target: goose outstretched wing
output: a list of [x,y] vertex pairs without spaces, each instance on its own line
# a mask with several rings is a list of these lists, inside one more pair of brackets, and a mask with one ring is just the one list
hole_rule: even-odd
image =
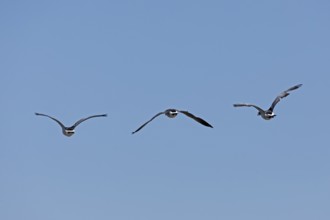
[[214,127],[203,119],[196,116],[192,114],[187,111],[183,111],[179,110],[180,113],[182,113],[187,116],[193,119],[203,125],[209,127],[213,128]]
[[281,99],[286,97],[290,94],[289,92],[297,89],[301,87],[302,85],[303,84],[300,84],[296,85],[282,92],[276,97],[271,106],[269,109],[271,111],[273,111],[277,103],[280,102]]
[[60,125],[62,129],[66,129],[66,127],[57,119],[51,116],[45,114],[39,113],[35,113],[35,115],[40,116],[44,116],[49,118],[53,120],[59,124]]
[[166,113],[164,112],[160,112],[158,113],[149,120],[146,122],[133,132],[131,133],[134,134],[140,130],[149,123],[153,120],[160,115]]
[[106,114],[101,114],[99,115],[94,115],[84,118],[81,119],[76,122],[72,127],[76,128],[74,127],[76,127],[81,123],[89,119],[97,117],[105,117],[108,115]]
[[240,103],[232,105],[235,107],[252,107],[256,108],[259,112],[263,112],[265,111],[261,108],[253,104],[243,103]]

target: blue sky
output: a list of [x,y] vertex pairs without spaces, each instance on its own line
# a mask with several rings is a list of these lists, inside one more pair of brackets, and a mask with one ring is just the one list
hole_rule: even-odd
[[[13,220],[83,220],[87,219],[146,220],[218,219],[237,220],[293,220],[328,219],[330,214],[330,166],[328,101],[330,77],[329,73],[330,41],[330,1],[285,0],[273,1],[117,1],[9,1],[5,0],[0,2],[0,70],[1,74],[0,89],[2,112],[0,131],[0,219]],[[267,109],[278,93],[300,82],[302,87],[280,102],[275,110],[278,117],[270,121],[262,120],[252,108],[233,109],[232,104],[239,102],[251,102]],[[138,133],[131,135],[134,130],[157,113],[168,108],[187,110],[203,118],[213,125],[213,129],[205,127],[182,115],[172,119],[160,116]],[[94,114],[108,113],[108,117],[92,119],[81,124],[73,137],[65,138],[57,124],[49,119],[35,116],[34,112],[50,114],[69,126],[80,118]]]

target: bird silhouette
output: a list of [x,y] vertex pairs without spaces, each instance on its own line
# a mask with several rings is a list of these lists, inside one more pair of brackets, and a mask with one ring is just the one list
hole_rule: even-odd
[[39,113],[35,113],[35,115],[40,116],[44,116],[49,118],[53,120],[58,123],[61,127],[62,129],[62,133],[66,136],[68,137],[72,136],[75,132],[75,128],[81,123],[91,118],[98,117],[105,117],[108,115],[106,114],[94,115],[84,118],[83,118],[79,120],[73,125],[69,127],[67,127],[57,119],[51,116],[45,114]]
[[168,109],[166,110],[158,113],[149,120],[142,125],[136,130],[133,132],[131,133],[133,134],[139,131],[140,130],[149,123],[157,117],[163,114],[170,118],[174,118],[179,114],[177,113],[181,113],[193,119],[203,125],[209,127],[214,128],[210,124],[201,118],[197,117],[196,116],[192,114],[187,111],[185,111],[174,109]]
[[275,117],[277,115],[274,113],[274,109],[278,102],[280,102],[280,100],[286,97],[290,94],[289,92],[297,89],[301,87],[302,85],[303,84],[298,84],[280,93],[275,99],[271,105],[268,110],[264,110],[261,108],[253,104],[245,103],[234,104],[233,106],[236,107],[253,107],[257,109],[258,111],[258,116],[261,116],[263,119],[268,120],[269,120]]

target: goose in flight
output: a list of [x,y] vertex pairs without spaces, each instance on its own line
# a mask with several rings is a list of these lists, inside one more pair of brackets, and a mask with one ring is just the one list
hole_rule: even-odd
[[214,128],[210,124],[201,118],[195,116],[187,111],[178,110],[174,109],[167,109],[166,111],[160,112],[154,116],[148,121],[146,122],[142,125],[136,130],[133,132],[131,133],[133,134],[139,131],[140,130],[150,122],[160,115],[164,114],[168,117],[170,118],[174,118],[179,114],[177,113],[181,113],[193,119],[203,125],[209,127]]
[[106,117],[107,115],[108,114],[94,115],[90,116],[85,118],[83,118],[79,120],[73,125],[71,127],[67,127],[63,125],[60,121],[55,118],[45,114],[39,113],[35,113],[35,115],[40,116],[44,116],[49,118],[53,120],[58,123],[61,127],[62,128],[62,132],[65,136],[69,137],[73,135],[75,133],[75,129],[78,125],[86,120],[91,119],[89,118],[100,117]]
[[275,117],[277,115],[274,113],[274,109],[277,103],[280,102],[281,99],[286,97],[290,94],[289,92],[297,89],[301,87],[302,85],[303,84],[298,84],[280,93],[275,99],[268,110],[264,110],[261,108],[253,104],[244,103],[236,104],[232,105],[235,107],[253,107],[257,109],[258,111],[258,116],[261,116],[263,119],[268,120],[269,120]]

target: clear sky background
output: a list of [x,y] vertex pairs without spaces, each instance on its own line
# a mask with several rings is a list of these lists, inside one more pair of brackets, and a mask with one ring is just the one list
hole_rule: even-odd
[[[23,1],[1,0],[0,5],[0,75],[1,116],[0,135],[0,220],[106,220],[110,219],[123,220],[219,220],[293,220],[328,220],[330,215],[330,146],[329,142],[330,46],[330,2],[326,0],[230,1],[187,0],[151,1],[97,1],[93,0]],[[251,102],[267,109],[280,92],[301,82],[302,87],[280,102],[275,109],[277,117],[270,121],[262,120],[254,108],[235,108],[231,105],[238,102]],[[155,114],[168,108],[187,110],[203,118],[213,125],[213,129],[205,127],[182,115],[172,120],[162,115],[136,134],[130,134]],[[76,134],[69,138],[62,135],[60,127],[52,120],[34,115],[35,111],[50,114],[69,126],[80,118],[94,114],[108,113],[108,117],[92,119],[81,124],[76,130]]]

